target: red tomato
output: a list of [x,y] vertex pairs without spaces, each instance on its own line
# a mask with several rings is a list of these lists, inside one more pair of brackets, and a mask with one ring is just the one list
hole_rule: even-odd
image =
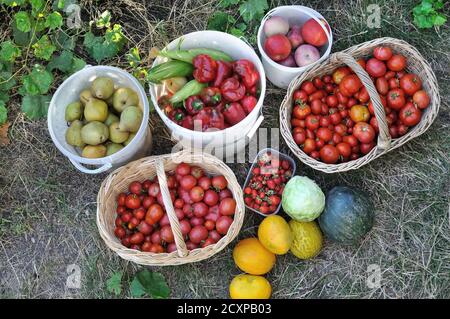
[[130,194],[126,196],[125,202],[125,206],[130,209],[136,209],[140,207],[141,205],[141,201],[139,198],[136,194]]
[[388,92],[387,99],[387,103],[389,107],[395,110],[399,110],[404,106],[406,101],[404,93],[405,92],[401,89],[393,89]]
[[200,225],[193,227],[189,233],[189,239],[195,244],[199,244],[208,237],[208,231],[204,226]]
[[190,175],[184,175],[180,181],[180,186],[187,191],[189,191],[197,184],[197,180],[194,176]]
[[329,107],[336,107],[339,103],[338,98],[334,95],[330,95],[326,97],[326,102]]
[[301,89],[307,93],[309,95],[317,91],[317,90],[314,85],[311,81],[304,81],[301,86]]
[[335,126],[334,130],[336,133],[342,135],[340,136],[344,136],[346,134],[347,128],[344,124],[340,123]]
[[293,133],[293,138],[295,142],[297,145],[301,145],[305,142],[306,138],[306,134],[304,130],[302,131],[304,132],[297,132]]
[[125,206],[125,205],[127,194],[124,193],[120,193],[118,196],[117,200],[118,204],[118,206]]
[[173,243],[174,241],[174,236],[170,225],[166,225],[161,228],[160,232],[162,240],[163,240],[168,243]]
[[322,127],[327,127],[331,125],[331,120],[329,116],[327,115],[325,116],[321,116],[319,120],[319,125]]
[[296,118],[303,120],[304,119],[311,113],[311,108],[309,105],[305,104],[300,104],[296,106],[293,109],[292,115]]
[[322,80],[324,83],[328,83],[327,84],[332,82],[332,78],[331,76],[327,74],[326,76],[325,74],[322,78]]
[[141,183],[137,181],[132,181],[134,182],[130,183],[129,188],[130,193],[137,194],[135,195],[140,195],[142,191],[142,185]]
[[148,191],[148,195],[151,196],[155,197],[159,194],[160,188],[158,183],[154,183],[150,185]]
[[185,163],[180,163],[176,168],[176,174],[183,175],[181,176],[187,175],[191,173],[191,166],[189,164]]
[[377,120],[375,116],[373,116],[370,120],[369,124],[373,127],[376,133],[379,133],[379,128]]
[[318,116],[310,114],[312,115],[308,115],[305,120],[306,126],[308,129],[313,130],[317,129],[319,126],[319,121]]
[[314,151],[310,153],[310,156],[315,159],[318,160],[320,159],[320,153],[318,151]]
[[177,187],[177,181],[175,177],[176,176],[170,175],[168,176],[167,177],[167,184],[168,188],[172,189],[173,188]]
[[428,95],[425,90],[420,90],[416,92],[415,92],[413,96],[413,101],[416,106],[421,109],[423,109],[427,108],[430,102],[430,99]]
[[152,233],[153,229],[153,227],[144,221],[141,221],[139,225],[137,227],[138,231],[144,234],[144,235],[148,235]]
[[319,139],[326,141],[324,142],[329,142],[332,138],[333,137],[333,133],[330,129],[323,127],[321,127],[317,130],[316,135]]
[[343,78],[348,75],[352,73],[351,72],[350,68],[346,67],[339,67],[333,72],[332,76],[333,82],[339,85]]
[[274,34],[267,38],[264,43],[264,51],[272,60],[276,61],[280,61],[286,59],[289,55],[291,51],[292,47],[290,41],[285,35],[281,34]]
[[345,158],[348,158],[351,154],[351,148],[350,144],[349,144],[345,142],[341,142],[336,145],[336,148],[341,156]]
[[316,20],[311,18],[305,22],[301,29],[301,36],[305,42],[317,47],[320,47],[324,45],[328,42],[328,38],[326,33],[324,29],[329,28],[327,23],[320,19],[320,24]]
[[408,132],[409,128],[409,127],[403,124],[399,124],[401,125],[398,125],[397,130],[398,128],[398,135],[401,136],[405,135]]
[[341,114],[336,110],[338,109],[330,109],[329,111],[330,115],[330,117],[329,115],[332,124],[335,125],[339,124],[342,120]]
[[400,88],[404,90],[405,93],[411,96],[413,96],[416,92],[420,90],[422,86],[422,82],[420,78],[416,75],[411,73],[407,74],[400,78]]
[[293,100],[295,104],[299,104],[306,103],[308,99],[308,94],[303,90],[295,90],[293,96]]
[[389,86],[388,81],[385,77],[378,77],[375,83],[377,91],[382,95],[386,95],[387,94],[389,90]]
[[208,206],[213,206],[217,204],[219,200],[219,196],[217,192],[213,190],[209,189],[210,190],[206,190],[203,200]]
[[138,232],[139,233],[134,233],[134,234],[130,236],[130,243],[133,244],[141,244],[144,240],[144,235],[142,233]]
[[387,62],[387,66],[389,69],[390,70],[398,72],[398,71],[402,71],[406,66],[406,59],[403,55],[397,54],[398,55],[393,55]]
[[309,154],[316,149],[316,144],[313,138],[307,138],[304,143],[303,147],[303,151],[307,154]]
[[399,88],[399,80],[396,78],[392,78],[388,80],[389,89],[394,89]]
[[233,222],[233,220],[231,217],[227,216],[220,216],[216,222],[216,229],[219,234],[224,235],[228,232],[229,228]]
[[316,149],[320,149],[325,145],[325,141],[318,138],[316,138],[315,143]]
[[236,201],[232,198],[226,198],[222,200],[219,205],[219,213],[222,215],[227,215],[225,216],[234,215],[236,208]]
[[124,238],[126,236],[126,232],[124,228],[122,227],[116,227],[114,231],[115,236],[120,239]]
[[388,61],[392,56],[393,55],[392,50],[391,48],[382,46],[378,46],[380,47],[376,47],[373,52],[374,57],[382,61]]
[[337,133],[333,133],[332,139],[330,143],[332,143],[333,145],[340,144],[338,143],[342,142],[342,136]]
[[198,180],[198,186],[199,186],[205,190],[205,191],[209,189],[211,186],[212,185],[210,177],[204,176]]
[[204,197],[205,192],[203,188],[199,186],[195,186],[189,191],[189,195],[191,199],[194,203],[202,201]]
[[209,231],[211,231],[215,229],[215,222],[210,220],[206,220],[204,224],[205,228]]
[[193,166],[191,169],[191,175],[195,177],[197,179],[199,179],[205,175],[205,174],[202,168],[201,168],[197,166]]
[[222,190],[226,188],[228,184],[228,183],[225,177],[221,175],[217,176],[215,176],[213,177],[211,183],[212,181],[212,186],[217,190]]
[[160,221],[164,214],[164,212],[162,208],[159,204],[152,204],[147,211],[145,218],[145,220],[149,225],[153,225],[158,222]]
[[409,102],[400,110],[399,114],[399,118],[403,124],[410,127],[415,125],[419,123],[421,119],[421,113],[420,109],[416,107],[410,102]]
[[362,58],[361,58],[357,60],[357,62],[364,70],[366,67],[366,61]]
[[197,217],[204,217],[208,214],[209,208],[204,202],[197,202],[192,205],[194,214]]
[[369,75],[373,77],[380,77],[385,75],[386,71],[386,67],[385,63],[375,58],[372,58],[367,61],[366,66],[366,70]]
[[142,207],[139,208],[134,210],[133,212],[133,216],[137,218],[138,220],[142,220],[145,216],[146,214],[146,210]]
[[192,227],[191,226],[188,220],[184,219],[180,221],[180,229],[183,236],[186,236],[190,231]]
[[360,152],[365,155],[369,153],[375,146],[375,142],[373,141],[372,141],[368,143],[364,143],[360,144]]
[[368,102],[370,98],[369,94],[366,88],[364,87],[362,87],[359,92],[358,98],[359,102],[364,104]]
[[319,115],[321,113],[322,107],[322,102],[319,100],[313,100],[311,103],[311,108],[310,106],[311,112],[315,115]]
[[324,84],[322,80],[321,81],[320,77],[317,77],[313,79],[313,83],[317,89],[322,89],[324,88]]
[[358,141],[356,137],[352,135],[347,135],[349,136],[344,136],[343,138],[343,142],[349,143],[348,144],[352,147],[357,146],[359,142]]
[[357,75],[353,74],[349,75],[348,75],[343,78],[339,85],[339,90],[340,90],[342,94],[349,97],[359,91],[362,86],[362,82],[360,80]]
[[335,146],[329,145],[325,145],[320,151],[320,157],[323,162],[328,164],[332,164],[336,163],[339,159],[339,152]]
[[356,123],[353,129],[353,135],[362,143],[368,143],[374,139],[376,134],[374,128],[367,123],[363,122],[359,122],[357,123]]

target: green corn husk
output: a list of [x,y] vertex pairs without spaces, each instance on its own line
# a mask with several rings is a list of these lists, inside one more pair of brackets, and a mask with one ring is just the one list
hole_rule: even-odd
[[221,60],[230,62],[234,60],[227,54],[221,51],[213,49],[205,48],[194,48],[187,50],[164,50],[159,52],[159,55],[165,57],[170,58],[176,60],[183,61],[188,63],[192,63],[193,59],[200,54],[204,54],[209,55],[212,59],[217,60]]
[[190,96],[199,94],[207,85],[206,83],[201,83],[195,80],[192,80],[187,83],[178,91],[171,97],[170,102],[174,104],[175,103],[181,102],[188,98]]
[[192,64],[185,62],[177,60],[173,60],[159,64],[149,70],[147,77],[147,81],[154,83],[159,83],[163,80],[175,77],[184,77],[192,75],[194,69]]

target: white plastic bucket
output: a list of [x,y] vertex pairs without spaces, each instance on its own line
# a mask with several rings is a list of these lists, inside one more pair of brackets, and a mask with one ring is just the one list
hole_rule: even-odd
[[[262,62],[268,78],[273,84],[280,88],[287,88],[293,78],[302,73],[314,65],[328,58],[332,48],[333,38],[331,27],[329,32],[323,24],[318,19],[322,19],[326,20],[321,14],[314,10],[304,6],[292,5],[290,6],[283,6],[277,7],[269,11],[262,20],[258,30],[257,39],[258,48],[262,58]],[[302,25],[311,18],[315,20],[321,25],[328,37],[328,41],[327,44],[320,48],[321,59],[309,65],[302,67],[290,67],[284,66],[272,60],[265,52],[263,48],[264,44],[266,38],[263,29],[265,21],[272,16],[280,16],[288,20],[289,25],[297,24]]]
[[[217,31],[200,31],[187,34],[173,41],[167,45],[166,50],[176,49],[179,44],[182,49],[186,49],[202,47],[220,50],[226,53],[236,60],[243,58],[247,59],[253,62],[260,75],[260,95],[257,105],[247,117],[237,124],[224,130],[211,132],[203,132],[190,130],[180,126],[168,118],[164,112],[158,105],[157,97],[161,89],[161,85],[150,85],[150,93],[152,100],[157,112],[170,131],[174,140],[179,142],[180,148],[189,149],[187,148],[201,149],[211,153],[224,152],[221,154],[231,155],[230,152],[237,153],[247,144],[263,121],[262,109],[266,88],[266,80],[263,66],[254,49],[242,40],[232,35]],[[154,66],[167,60],[159,56],[152,65]]]
[[[53,96],[49,106],[48,115],[48,128],[52,139],[57,148],[64,154],[79,171],[89,174],[98,174],[106,171],[110,169],[124,164],[129,161],[138,157],[144,156],[151,147],[151,132],[148,126],[149,112],[149,106],[145,91],[139,82],[130,74],[118,68],[107,66],[88,66],[72,75],[61,84]],[[136,91],[140,100],[139,106],[143,111],[143,120],[139,129],[132,141],[126,147],[114,154],[106,157],[95,159],[84,158],[76,148],[68,144],[65,139],[65,133],[68,128],[65,118],[65,109],[68,104],[78,100],[80,92],[89,87],[92,82],[99,76],[106,76],[112,78],[116,87],[128,87]],[[83,165],[92,165],[98,167],[91,169]]]

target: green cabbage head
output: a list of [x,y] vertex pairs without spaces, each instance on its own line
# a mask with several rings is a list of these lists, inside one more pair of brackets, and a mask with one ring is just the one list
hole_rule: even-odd
[[282,195],[282,206],[284,211],[294,220],[306,222],[316,219],[322,212],[325,206],[325,195],[317,184],[312,180],[307,177],[301,176],[295,176],[290,179],[286,185]]

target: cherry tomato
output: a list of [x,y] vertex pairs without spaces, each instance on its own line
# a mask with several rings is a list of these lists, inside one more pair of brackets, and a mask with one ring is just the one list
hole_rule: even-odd
[[388,60],[387,61],[387,66],[389,70],[396,71],[396,72],[401,71],[406,67],[406,59],[403,55],[397,54],[398,55],[394,55]]
[[420,90],[416,92],[415,92],[412,99],[413,99],[414,104],[420,109],[424,109],[427,108],[430,102],[430,99],[428,95],[425,90]]
[[410,102],[409,102],[400,110],[399,114],[399,118],[402,123],[407,126],[413,126],[419,123],[421,119],[421,110],[415,106]]
[[411,73],[407,74],[400,78],[400,88],[407,94],[411,96],[413,96],[416,92],[420,90],[422,86],[422,82],[420,78],[416,75]]
[[191,199],[194,203],[202,201],[204,197],[205,192],[203,188],[199,186],[195,186],[189,191],[189,195]]
[[137,181],[133,181],[129,186],[129,192],[138,195],[140,195],[142,191],[142,185],[141,183]]
[[388,92],[387,99],[387,105],[391,108],[398,111],[399,110],[404,106],[406,101],[404,93],[405,92],[401,89],[396,88],[398,89],[393,89]]
[[125,206],[130,209],[136,209],[140,207],[141,205],[141,201],[139,198],[136,194],[130,194],[126,196],[125,202]]
[[392,50],[391,48],[382,46],[378,46],[380,47],[376,47],[373,52],[374,57],[382,61],[388,61],[392,56],[393,55]]
[[368,143],[374,139],[376,134],[375,135],[375,131],[372,126],[371,126],[367,123],[363,122],[360,122],[356,123],[353,129],[353,135],[362,143]]
[[355,122],[366,122],[368,121],[370,117],[370,113],[367,107],[363,105],[357,105],[359,104],[352,106],[349,113],[351,119]]
[[339,159],[339,152],[335,146],[329,145],[325,145],[320,151],[320,157],[323,162],[328,164],[332,164],[336,163]]

